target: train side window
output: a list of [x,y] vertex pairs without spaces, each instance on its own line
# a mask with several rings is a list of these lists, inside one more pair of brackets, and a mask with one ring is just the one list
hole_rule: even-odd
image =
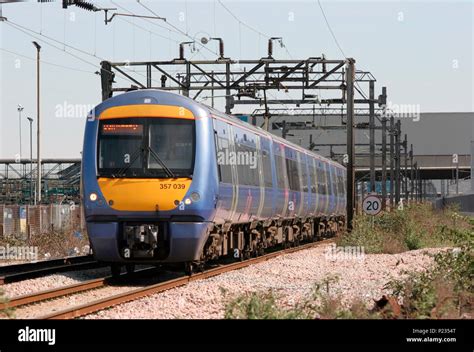
[[217,161],[220,169],[221,181],[224,183],[228,183],[232,184],[232,165],[229,164],[227,159],[230,152],[230,147],[228,139],[219,137],[217,138],[218,148],[218,156]]
[[272,181],[271,162],[270,155],[269,151],[265,150],[262,150],[263,171],[264,179],[264,184],[266,188],[271,188],[273,185]]
[[284,167],[284,160],[282,156],[281,155],[275,154],[275,162],[277,178],[277,187],[280,189],[285,189],[284,174],[286,170]]
[[258,141],[255,135],[246,133],[246,131],[234,125],[233,129],[235,151],[234,160],[238,174],[239,184],[251,186],[260,186],[260,182],[258,162],[257,143]]
[[330,166],[328,164],[327,167],[325,169],[326,178],[327,182],[327,187],[328,191],[327,194],[331,196],[333,195],[333,192],[331,179],[330,170],[329,171]]
[[326,172],[325,174],[324,168],[324,164],[320,163],[319,162],[319,166],[317,169],[318,189],[318,193],[322,195],[327,195]]
[[310,168],[311,186],[311,193],[317,193],[317,181],[316,177],[317,171],[315,161],[314,159],[311,159],[309,167]]
[[219,121],[215,121],[216,140],[217,158],[217,162],[219,170],[220,177],[220,181],[223,183],[233,184],[232,173],[232,166],[229,162],[229,158],[228,158],[232,151],[230,142],[229,141],[229,137],[226,131],[228,125]]
[[309,191],[308,184],[308,174],[306,162],[307,158],[306,155],[301,154],[301,161],[299,164],[301,172],[302,190],[303,192],[307,192]]
[[286,160],[287,166],[287,170],[289,182],[289,188],[292,190],[296,191],[300,191],[300,171],[298,166],[298,162],[292,159],[287,158]]

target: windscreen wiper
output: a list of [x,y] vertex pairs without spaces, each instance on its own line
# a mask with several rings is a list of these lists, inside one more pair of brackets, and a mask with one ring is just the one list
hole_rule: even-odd
[[132,154],[131,159],[127,166],[120,168],[116,174],[114,172],[112,175],[113,178],[124,176],[125,176],[126,171],[132,166],[140,155],[143,155],[144,150],[143,146],[140,145],[138,149],[135,150]]
[[176,178],[176,176],[166,165],[163,161],[153,149],[149,146],[148,145],[148,150],[150,153],[154,158],[162,167],[168,176],[172,178]]

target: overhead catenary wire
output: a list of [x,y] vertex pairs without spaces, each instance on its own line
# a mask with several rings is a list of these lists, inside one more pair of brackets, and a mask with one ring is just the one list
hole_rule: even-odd
[[320,0],[316,0],[318,4],[324,19],[327,27],[336,45],[344,57],[348,57],[347,56],[339,43],[335,34],[332,28],[326,15]]
[[[195,41],[195,38],[191,36],[187,33],[167,20],[164,21],[165,24],[173,29],[176,34],[177,31],[177,33],[187,37],[189,39]],[[137,0],[137,3],[143,7],[152,14],[157,17],[161,17],[154,10]],[[200,46],[200,47],[213,54],[216,56],[220,56],[218,55],[220,54],[204,45],[198,41],[195,42]],[[132,13],[134,13],[127,9],[123,7],[118,5],[112,0],[111,1],[114,5],[119,7],[125,11]]]
[[[76,68],[63,65],[51,62],[44,60],[40,60],[40,62],[44,64],[53,66],[69,70],[96,75],[96,73],[94,72]],[[36,58],[33,58],[23,54],[3,48],[0,48],[0,51],[16,56],[21,57],[28,60],[35,61],[36,61]]]
[[[342,55],[346,58],[347,58],[347,56],[344,51],[337,38],[330,24],[320,0],[317,0],[317,2],[321,11],[323,17],[325,21],[327,27],[335,43]],[[356,90],[364,99],[368,100],[367,96],[364,93],[357,80],[355,80]]]
[[[21,32],[55,49],[73,57],[80,61],[98,69],[98,65],[87,60],[56,45],[51,43],[41,37],[47,38],[47,39],[75,50],[82,53],[82,54],[90,56],[100,60],[104,62],[104,59],[98,56],[78,48],[62,42],[58,40],[37,32],[33,30],[23,26],[17,24],[8,20],[3,22],[12,28]],[[126,77],[124,79],[134,83],[133,81]],[[107,72],[112,74],[114,73],[109,71]],[[146,76],[140,75],[144,77]]]

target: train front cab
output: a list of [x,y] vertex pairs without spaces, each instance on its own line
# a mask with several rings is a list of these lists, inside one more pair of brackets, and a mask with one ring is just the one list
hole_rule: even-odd
[[[83,186],[85,195],[85,208],[88,231],[95,256],[100,261],[125,264],[132,263],[181,262],[199,260],[210,224],[207,219],[211,218],[215,209],[215,186],[208,172],[213,169],[211,156],[213,144],[203,142],[209,135],[209,118],[196,119],[191,110],[178,106],[132,104],[121,106],[112,106],[103,110],[96,121],[90,121],[86,129],[84,152]],[[202,139],[197,140],[196,135],[201,135]]]

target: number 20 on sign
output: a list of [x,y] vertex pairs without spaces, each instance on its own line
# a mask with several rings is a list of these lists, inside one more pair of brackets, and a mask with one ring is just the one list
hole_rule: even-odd
[[382,208],[382,203],[380,199],[377,195],[373,194],[370,194],[364,198],[362,206],[364,213],[368,214],[369,215],[375,215],[379,214]]

